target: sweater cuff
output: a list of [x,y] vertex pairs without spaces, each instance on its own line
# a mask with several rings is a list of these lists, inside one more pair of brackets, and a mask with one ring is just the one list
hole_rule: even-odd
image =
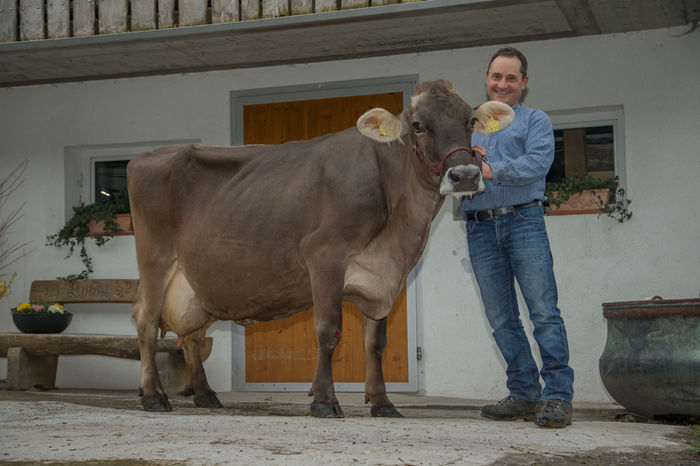
[[503,162],[494,162],[492,163],[488,162],[492,170],[493,176],[493,180],[492,180],[495,184],[499,185],[503,184],[506,180],[505,179],[505,175],[504,171],[505,163]]

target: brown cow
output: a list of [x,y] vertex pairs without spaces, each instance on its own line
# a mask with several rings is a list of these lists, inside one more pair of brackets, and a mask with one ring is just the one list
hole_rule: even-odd
[[198,350],[199,338],[215,320],[231,320],[243,324],[281,318],[314,306],[314,325],[319,347],[316,372],[309,394],[313,396],[310,414],[320,417],[344,417],[334,392],[331,370],[331,356],[341,337],[341,300],[351,301],[363,311],[363,327],[366,355],[365,392],[373,416],[401,416],[387,396],[380,362],[386,343],[386,319],[409,271],[414,267],[427,242],[430,226],[446,195],[472,195],[484,190],[479,167],[481,158],[470,146],[472,130],[485,132],[489,117],[500,122],[501,128],[511,122],[514,112],[506,105],[489,101],[473,111],[446,80],[421,84],[409,107],[398,117],[382,109],[372,109],[360,117],[355,128],[305,141],[271,146],[209,147],[194,145],[167,147],[134,158],[128,165],[128,181],[140,279],[139,297],[132,309],[138,331],[141,356],[142,406],[148,411],[167,411],[171,408],[158,377],[154,350],[158,330],[175,332],[183,342],[190,383],[197,406],[221,407],[219,400],[208,385]]

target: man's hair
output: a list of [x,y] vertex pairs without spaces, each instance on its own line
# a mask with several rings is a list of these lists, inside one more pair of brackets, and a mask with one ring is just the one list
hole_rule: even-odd
[[488,70],[495,59],[500,56],[513,57],[518,58],[521,63],[521,68],[520,70],[523,78],[527,77],[527,60],[523,54],[518,50],[512,47],[506,47],[500,49],[494,53],[489,62],[487,69]]

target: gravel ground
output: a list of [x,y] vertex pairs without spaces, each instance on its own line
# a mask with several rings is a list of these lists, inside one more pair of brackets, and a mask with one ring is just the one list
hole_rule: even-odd
[[371,418],[358,397],[340,398],[346,417],[335,421],[308,417],[308,399],[275,399],[274,395],[241,400],[233,394],[220,394],[225,408],[216,410],[194,408],[190,401],[180,397],[171,400],[174,410],[170,413],[147,413],[141,410],[135,393],[12,392],[0,390],[0,464],[95,465],[256,465],[260,464],[313,465],[319,464],[424,465],[470,464],[477,465],[568,464],[700,465],[700,456],[692,450],[699,442],[689,426],[647,422],[622,422],[618,419],[636,420],[621,410],[575,410],[573,425],[563,429],[542,429],[528,422],[495,422],[481,418],[477,407],[463,404],[445,405],[394,400],[406,419]]

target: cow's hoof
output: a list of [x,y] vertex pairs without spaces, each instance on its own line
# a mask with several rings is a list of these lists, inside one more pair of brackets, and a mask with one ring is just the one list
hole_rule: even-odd
[[332,403],[327,402],[313,401],[310,407],[310,411],[312,416],[322,418],[344,418],[344,414],[338,402]]
[[193,394],[193,389],[188,385],[187,384],[181,392],[178,392],[178,395],[186,397],[192,396]]
[[382,417],[401,418],[405,417],[393,406],[391,405],[383,405],[385,406],[371,407],[370,413],[372,417]]
[[156,412],[167,412],[172,411],[172,407],[168,401],[167,396],[152,395],[148,395],[141,398],[141,402],[142,406],[145,411]]
[[215,393],[210,391],[203,394],[195,397],[193,401],[197,407],[208,408],[223,408],[223,406],[218,398]]

